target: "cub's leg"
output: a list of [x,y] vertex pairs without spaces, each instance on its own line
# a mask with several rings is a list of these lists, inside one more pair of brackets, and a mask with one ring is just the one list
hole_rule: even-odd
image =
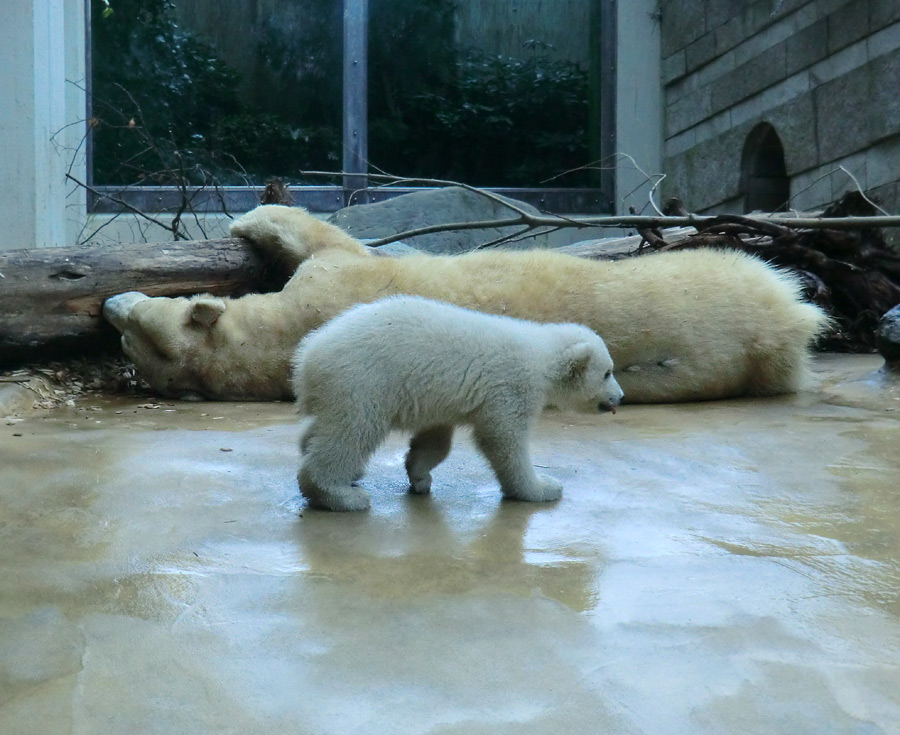
[[449,425],[443,425],[428,428],[419,432],[411,439],[409,452],[406,457],[405,466],[410,482],[410,491],[419,494],[424,494],[430,492],[432,480],[431,470],[446,458],[450,450],[453,427]]
[[360,431],[364,424],[361,417],[347,417],[338,421],[320,416],[315,419],[314,430],[305,432],[301,442],[303,454],[302,462],[298,475],[298,482],[301,492],[312,506],[337,511],[365,510],[370,507],[370,498],[367,492],[353,483],[362,476],[369,458],[388,433],[387,428],[378,427]]
[[507,498],[535,502],[544,502],[558,500],[562,493],[562,485],[553,478],[536,475],[528,451],[529,425],[506,426],[500,422],[480,423],[475,428],[474,436],[478,446],[490,463],[500,483],[503,495]]
[[305,418],[301,423],[299,439],[299,446],[301,456],[306,454],[308,446],[314,435],[316,420],[315,418],[310,416]]

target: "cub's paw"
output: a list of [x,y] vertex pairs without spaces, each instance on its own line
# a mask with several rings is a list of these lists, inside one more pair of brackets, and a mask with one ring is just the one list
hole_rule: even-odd
[[559,500],[562,495],[563,487],[561,483],[555,479],[547,476],[539,475],[538,492],[535,497],[529,499],[539,502],[546,502]]
[[310,478],[310,474],[302,468],[298,474],[298,482],[301,493],[307,500],[311,507],[335,511],[363,511],[370,508],[371,502],[369,494],[363,489],[357,485],[344,485],[332,487],[322,487]]
[[526,487],[514,488],[510,490],[504,489],[504,494],[507,498],[531,502],[549,502],[558,500],[561,498],[563,487],[561,483],[551,477],[543,476],[537,476],[536,482]]
[[427,474],[418,476],[418,477],[409,476],[410,484],[409,491],[414,494],[426,494],[430,493],[432,484],[432,475],[428,472]]
[[342,488],[332,489],[327,492],[318,492],[314,494],[303,493],[312,507],[340,512],[349,511],[364,511],[369,509],[371,505],[371,499],[367,492],[358,487],[349,486]]

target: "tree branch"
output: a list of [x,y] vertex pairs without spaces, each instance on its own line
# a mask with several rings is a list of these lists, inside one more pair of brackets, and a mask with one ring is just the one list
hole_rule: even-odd
[[736,225],[773,236],[782,235],[791,230],[808,229],[825,229],[846,230],[866,228],[900,227],[900,216],[873,216],[829,218],[821,217],[797,217],[774,215],[713,215],[659,216],[625,215],[564,217],[555,215],[532,215],[527,212],[513,218],[440,224],[410,230],[366,243],[371,247],[378,247],[390,243],[409,239],[422,235],[448,231],[496,228],[515,226],[566,228],[613,227],[655,228],[659,229],[690,226],[703,231],[730,230]]
[[107,199],[140,217],[172,233],[176,240],[187,240],[186,236],[182,235],[176,226],[169,225],[151,216],[124,200],[110,195],[100,191],[84,182],[81,181],[70,173],[66,173],[66,178],[72,181],[79,186],[99,197]]
[[[570,216],[551,214],[534,215],[505,198],[491,191],[454,181],[439,179],[400,177],[384,173],[370,173],[366,176],[372,180],[385,182],[380,188],[415,184],[434,187],[452,186],[462,188],[485,197],[514,212],[518,216],[501,219],[437,224],[413,229],[369,241],[367,245],[374,248],[424,235],[452,231],[522,227],[526,229],[508,237],[518,238],[537,228],[611,228],[632,227],[642,231],[678,227],[693,227],[699,231],[733,234],[737,229],[777,237],[798,230],[806,229],[819,230],[823,229],[846,230],[866,228],[900,227],[900,215],[833,217],[810,217],[793,214],[707,215],[690,214],[681,209],[679,214],[638,215]],[[302,171],[301,176],[342,176],[344,172],[326,171]],[[492,247],[505,242],[508,238],[502,237],[480,247]]]

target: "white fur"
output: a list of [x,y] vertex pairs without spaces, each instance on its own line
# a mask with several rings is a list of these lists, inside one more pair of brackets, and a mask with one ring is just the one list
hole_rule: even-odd
[[615,409],[624,395],[612,374],[613,363],[602,339],[585,326],[574,324],[544,324],[482,313],[417,297],[397,296],[352,308],[302,339],[293,361],[293,385],[300,412],[312,418],[304,423],[301,441],[302,466],[297,476],[302,493],[314,505],[334,510],[362,510],[370,506],[368,493],[352,483],[362,476],[368,459],[393,428],[414,432],[406,462],[411,492],[426,493],[431,489],[431,470],[448,455],[454,425],[472,425],[476,442],[494,469],[505,497],[531,501],[558,500],[562,487],[555,479],[536,476],[528,455],[528,437],[534,419],[546,405],[594,411]]

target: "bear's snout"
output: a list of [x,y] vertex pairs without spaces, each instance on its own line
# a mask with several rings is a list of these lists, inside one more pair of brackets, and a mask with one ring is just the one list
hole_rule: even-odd
[[598,410],[601,412],[609,412],[615,415],[617,407],[618,407],[623,397],[623,392],[619,389],[616,393],[611,396],[606,397],[598,402]]

